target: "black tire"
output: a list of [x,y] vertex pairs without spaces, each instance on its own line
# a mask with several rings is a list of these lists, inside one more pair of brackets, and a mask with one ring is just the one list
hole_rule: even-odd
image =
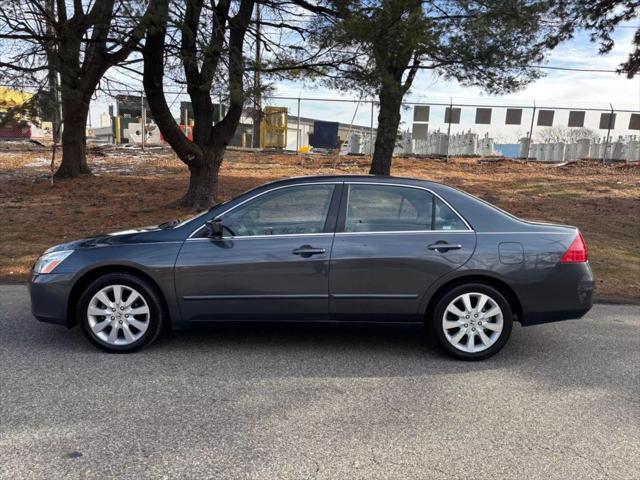
[[[486,284],[480,283],[469,283],[456,286],[446,293],[437,301],[431,317],[428,321],[431,330],[441,347],[450,355],[458,359],[471,361],[482,360],[487,358],[495,354],[503,348],[510,336],[513,324],[513,315],[512,310],[508,302],[502,294],[496,289]],[[458,349],[450,343],[445,334],[445,330],[443,326],[443,317],[448,306],[454,299],[466,293],[480,293],[488,296],[495,301],[502,311],[502,330],[498,337],[492,345],[484,350],[472,353]]]
[[[76,306],[76,317],[83,333],[91,343],[106,351],[116,353],[123,353],[135,351],[147,346],[154,342],[161,335],[166,320],[161,295],[155,286],[143,278],[127,273],[111,273],[100,277],[90,283],[81,295]],[[135,289],[143,298],[149,307],[148,326],[145,332],[134,342],[124,345],[114,345],[102,340],[92,330],[89,323],[88,306],[93,296],[98,292],[109,285],[124,285]]]

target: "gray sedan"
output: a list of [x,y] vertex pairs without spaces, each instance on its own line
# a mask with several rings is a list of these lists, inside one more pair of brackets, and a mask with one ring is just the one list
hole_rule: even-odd
[[591,308],[594,286],[585,240],[576,227],[526,222],[460,190],[433,182],[404,178],[361,176],[327,176],[290,179],[264,185],[187,220],[93,237],[52,247],[37,260],[29,282],[33,313],[37,319],[70,327],[78,324],[90,342],[108,351],[128,352],[150,344],[167,328],[177,329],[210,322],[294,322],[426,324],[447,353],[463,360],[487,359],[506,344],[514,321],[527,325],[581,317]]

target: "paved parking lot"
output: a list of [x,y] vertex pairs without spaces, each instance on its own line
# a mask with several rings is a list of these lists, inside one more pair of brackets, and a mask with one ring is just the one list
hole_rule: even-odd
[[134,355],[106,355],[89,346],[78,331],[39,323],[30,316],[26,288],[16,285],[0,287],[0,478],[86,478],[419,479],[640,479],[640,306],[597,305],[585,319],[528,328],[515,327],[510,342],[500,355],[482,363],[463,363],[447,358],[415,328],[239,327],[177,333]]

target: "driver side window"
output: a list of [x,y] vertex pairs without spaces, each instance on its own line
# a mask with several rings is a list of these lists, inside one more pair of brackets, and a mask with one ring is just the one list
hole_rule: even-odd
[[319,184],[286,187],[264,194],[234,209],[222,217],[222,222],[236,236],[277,235],[322,233],[323,231],[335,185]]

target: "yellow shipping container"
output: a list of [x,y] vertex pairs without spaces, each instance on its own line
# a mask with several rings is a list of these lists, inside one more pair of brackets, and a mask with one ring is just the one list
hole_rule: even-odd
[[269,106],[264,108],[262,118],[260,125],[260,148],[269,148],[284,149],[287,144],[288,109],[285,107],[277,107]]

